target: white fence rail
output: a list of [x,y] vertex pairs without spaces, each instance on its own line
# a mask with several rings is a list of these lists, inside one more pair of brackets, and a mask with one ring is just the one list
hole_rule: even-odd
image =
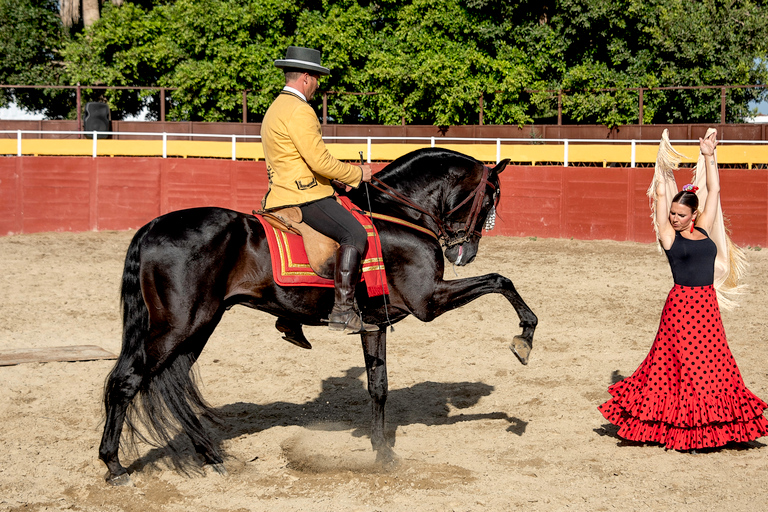
[[[371,163],[372,144],[399,141],[406,143],[428,143],[432,148],[440,144],[461,143],[487,143],[496,145],[496,162],[501,161],[502,144],[537,145],[562,145],[562,163],[567,168],[569,164],[569,148],[572,143],[587,144],[631,145],[631,167],[636,167],[636,145],[656,145],[659,141],[627,139],[542,139],[520,138],[461,138],[457,137],[361,136],[328,136],[323,139],[330,142],[366,141],[367,162]],[[17,156],[22,156],[22,141],[25,135],[60,135],[92,138],[92,157],[97,157],[99,140],[104,140],[112,136],[121,136],[162,138],[162,158],[168,158],[168,141],[169,137],[184,138],[204,138],[216,140],[231,141],[231,160],[237,160],[236,142],[260,142],[261,135],[219,134],[152,132],[49,131],[33,130],[0,130],[0,136],[14,134],[17,140]],[[763,146],[768,145],[768,141],[722,140],[718,143],[722,146],[731,144]],[[696,140],[671,140],[675,144],[698,145]]]

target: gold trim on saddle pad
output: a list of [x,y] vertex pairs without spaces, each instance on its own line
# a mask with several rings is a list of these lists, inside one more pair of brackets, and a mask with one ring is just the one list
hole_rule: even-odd
[[[315,275],[316,274],[308,263],[298,263],[294,262],[292,257],[289,243],[287,233],[272,226],[276,236],[277,245],[280,256],[281,271],[282,275],[306,276]],[[289,270],[286,266],[286,262],[288,267],[297,268],[306,270],[295,271]]]

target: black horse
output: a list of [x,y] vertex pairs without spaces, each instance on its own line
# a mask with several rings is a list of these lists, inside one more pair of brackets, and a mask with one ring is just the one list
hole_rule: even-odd
[[[239,303],[277,316],[276,326],[291,342],[308,346],[301,325],[321,325],[334,304],[332,288],[282,287],[274,283],[266,234],[256,217],[221,208],[198,208],[168,213],[153,220],[138,230],[128,248],[122,281],[123,336],[121,353],[107,380],[105,390],[106,419],[98,456],[108,467],[107,480],[117,485],[131,482],[117,455],[124,422],[133,433],[136,419],[141,420],[153,438],[167,445],[174,432],[185,431],[204,461],[223,472],[223,457],[201,424],[198,415],[212,413],[200,395],[191,376],[192,367],[226,310]],[[386,367],[386,327],[412,314],[424,323],[486,294],[498,293],[507,298],[519,316],[523,335],[514,337],[511,348],[525,365],[538,320],[519,295],[510,280],[498,274],[444,281],[444,253],[449,262],[464,266],[475,259],[481,235],[480,228],[499,201],[499,174],[509,162],[504,160],[492,169],[464,154],[442,149],[422,149],[401,157],[377,174],[370,187],[362,186],[348,194],[354,204],[375,213],[389,288],[388,300],[368,297],[364,284],[358,288],[357,299],[365,321],[380,326],[380,331],[361,335],[373,412],[371,442],[379,461],[391,460],[394,452],[384,434],[384,411],[388,390]],[[385,215],[404,220],[413,226],[381,220]]]

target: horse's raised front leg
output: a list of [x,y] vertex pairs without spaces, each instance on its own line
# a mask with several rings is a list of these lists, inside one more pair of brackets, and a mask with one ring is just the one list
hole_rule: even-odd
[[529,354],[532,348],[533,335],[537,325],[538,319],[517,292],[511,280],[501,275],[495,273],[487,275],[448,281],[441,280],[436,283],[433,294],[426,301],[420,301],[421,305],[412,313],[421,320],[427,322],[446,312],[467,304],[479,297],[491,293],[498,293],[504,296],[515,309],[520,319],[520,326],[523,330],[521,336],[515,336],[510,347],[522,364],[527,364]]
[[376,461],[382,463],[392,463],[396,458],[390,442],[386,439],[385,430],[385,406],[388,394],[388,385],[386,365],[386,329],[376,332],[361,334],[367,374],[368,390],[372,400],[372,413],[371,438],[372,447],[377,456]]

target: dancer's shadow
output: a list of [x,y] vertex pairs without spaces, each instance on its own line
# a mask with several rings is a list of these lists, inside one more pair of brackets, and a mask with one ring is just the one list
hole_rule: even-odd
[[[617,446],[622,446],[629,445],[633,446],[635,445],[639,446],[645,444],[640,442],[636,443],[631,441],[627,441],[620,437],[618,434],[619,427],[616,426],[610,423],[606,423],[597,428],[592,429],[598,435],[612,438],[617,440]],[[614,370],[611,374],[610,379],[611,385],[618,383],[626,377],[621,374],[619,370]]]
[[614,370],[611,374],[611,383],[612,385],[617,383],[625,378],[625,376],[621,374],[619,370]]
[[[205,426],[215,443],[219,445],[223,441],[281,426],[297,426],[326,430],[343,430],[352,429],[352,435],[358,437],[369,435],[371,422],[371,400],[365,385],[359,378],[366,372],[363,367],[351,367],[340,377],[329,377],[322,382],[322,390],[316,398],[305,403],[277,402],[262,404],[239,402],[225,405],[214,410],[218,417],[218,421],[206,421]],[[509,423],[506,430],[521,437],[525,432],[528,422],[501,412],[466,414],[451,412],[451,406],[456,409],[467,409],[477,404],[482,397],[489,396],[495,388],[482,382],[457,382],[453,383],[423,382],[407,388],[390,390],[387,401],[387,428],[385,435],[394,446],[397,427],[418,424],[430,426],[456,424],[462,422],[492,419],[504,420]],[[186,435],[178,435],[169,443],[181,458],[172,462],[180,469],[186,469],[190,460],[196,458]],[[173,450],[163,447],[153,449],[133,462],[129,468],[132,473],[173,454]]]

